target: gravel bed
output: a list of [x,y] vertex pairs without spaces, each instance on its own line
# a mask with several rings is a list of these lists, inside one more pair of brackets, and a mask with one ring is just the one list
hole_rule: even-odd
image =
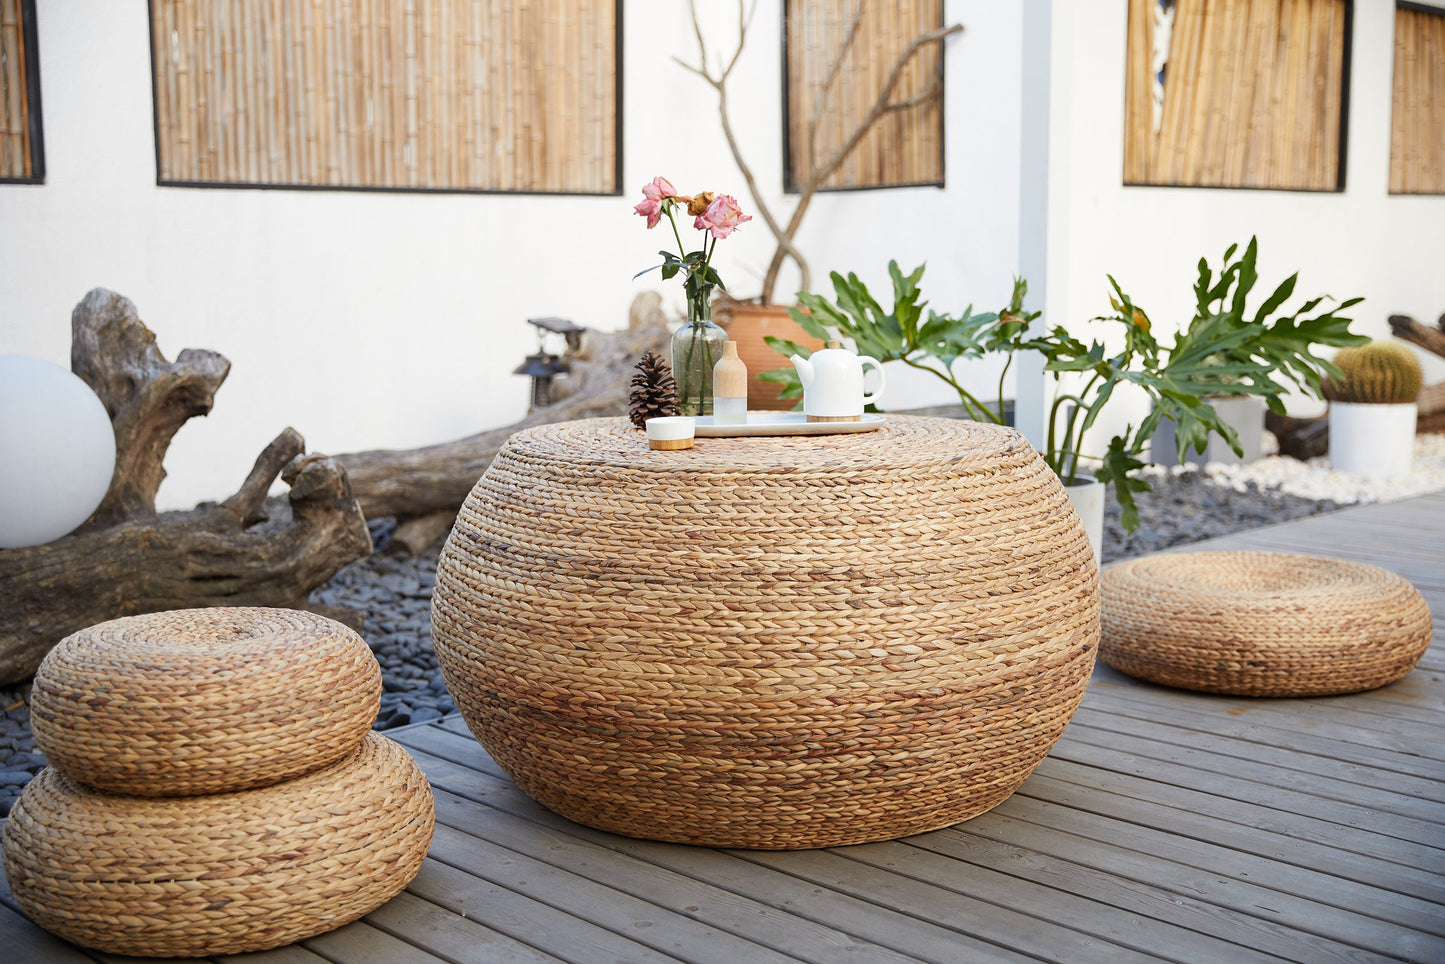
[[[1307,463],[1273,457],[1243,466],[1215,466],[1144,470],[1155,490],[1137,497],[1142,525],[1126,537],[1119,526],[1119,508],[1110,500],[1106,509],[1104,563],[1324,512],[1359,502],[1386,501],[1445,488],[1445,436],[1422,436],[1418,445],[1416,470],[1409,478],[1387,484],[1371,483],[1330,471],[1323,461]],[[383,668],[384,690],[376,730],[434,720],[456,709],[442,682],[431,643],[428,603],[438,560],[438,549],[413,560],[386,551],[395,521],[384,519],[371,522],[375,553],[345,569],[313,594],[313,602],[353,609],[364,616],[363,632]],[[45,764],[30,738],[28,687],[0,691],[0,816],[6,815],[25,783]]]

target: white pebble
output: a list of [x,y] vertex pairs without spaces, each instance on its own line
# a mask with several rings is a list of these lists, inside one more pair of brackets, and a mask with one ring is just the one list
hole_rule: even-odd
[[[1269,456],[1244,465],[1210,462],[1203,467],[1203,474],[1212,480],[1241,492],[1246,491],[1247,483],[1254,482],[1262,489],[1276,489],[1289,494],[1310,499],[1326,499],[1342,503],[1390,502],[1445,489],[1445,434],[1417,435],[1412,470],[1409,474],[1386,479],[1369,479],[1332,469],[1327,457],[1317,457],[1305,462],[1290,457]],[[1184,471],[1177,467],[1171,470],[1153,469],[1148,471]]]

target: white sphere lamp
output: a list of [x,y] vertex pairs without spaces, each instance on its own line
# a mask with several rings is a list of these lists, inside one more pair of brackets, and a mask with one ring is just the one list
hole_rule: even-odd
[[17,355],[0,355],[0,549],[42,545],[68,534],[88,518],[99,505],[109,488],[115,464],[115,437],[105,406],[83,380],[60,366],[39,359]]

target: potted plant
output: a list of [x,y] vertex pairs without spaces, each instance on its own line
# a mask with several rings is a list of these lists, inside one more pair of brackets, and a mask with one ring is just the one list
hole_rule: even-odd
[[[844,337],[880,361],[898,360],[940,378],[954,388],[972,417],[1000,424],[1005,423],[1002,383],[1014,355],[1021,350],[1039,351],[1055,383],[1041,455],[1067,488],[1093,482],[1112,483],[1126,532],[1138,527],[1138,514],[1133,495],[1151,487],[1134,472],[1145,465],[1144,449],[1162,420],[1173,422],[1178,453],[1203,449],[1213,432],[1237,449],[1238,437],[1205,398],[1261,395],[1274,408],[1290,384],[1318,387],[1322,372],[1334,374],[1333,366],[1310,351],[1313,343],[1345,344],[1363,340],[1348,333],[1349,320],[1335,313],[1360,301],[1353,299],[1311,318],[1304,317],[1325,299],[1313,299],[1292,315],[1262,324],[1293,292],[1293,278],[1281,285],[1251,321],[1243,318],[1243,294],[1236,292],[1240,308],[1198,319],[1166,346],[1155,338],[1148,316],[1110,276],[1112,313],[1092,320],[1118,326],[1115,348],[1097,338],[1085,343],[1057,324],[1040,332],[1029,331],[1038,314],[1023,311],[1027,282],[1016,278],[1010,304],[996,313],[973,314],[970,306],[957,317],[929,311],[925,320],[919,287],[923,266],[905,276],[894,261],[889,267],[894,297],[893,309],[886,312],[856,275],[832,274],[834,300],[803,292],[799,299],[808,312],[795,311],[794,319],[814,337]],[[1128,383],[1143,391],[1153,405],[1145,419],[1113,436],[1103,450],[1085,451],[1086,437],[1120,385]],[[982,402],[952,374],[953,361],[996,352],[1008,354],[996,402]],[[784,397],[797,397],[801,390],[791,369],[778,369],[759,376],[784,385]],[[1252,285],[1252,257],[1248,273],[1241,264],[1217,285],[1201,274],[1206,296],[1244,276]],[[781,339],[769,342],[782,355],[807,352]]]
[[[717,92],[720,123],[733,158],[747,185],[755,209],[777,242],[756,302],[725,298],[718,314],[750,372],[760,372],[775,362],[765,340],[779,337],[814,351],[824,345],[792,321],[792,308],[773,304],[774,290],[784,263],[790,259],[799,270],[801,291],[811,288],[810,266],[794,242],[813,199],[828,178],[842,166],[868,132],[883,118],[942,96],[937,76],[921,93],[901,99],[894,97],[911,61],[920,50],[964,29],[957,23],[918,34],[902,51],[879,87],[871,104],[831,153],[809,159],[807,169],[797,174],[797,198],[786,221],[774,213],[743,155],[730,118],[727,83],[743,52],[756,4],[749,10],[738,0],[738,43],[731,55],[711,60],[694,0],[688,3],[698,47],[697,65],[677,59],[678,64],[705,80]],[[857,4],[836,58],[824,74],[826,78],[817,94],[820,106],[828,100],[844,62],[859,35],[865,11],[862,3]],[[780,398],[777,384],[749,379],[749,409],[786,409],[793,406],[790,399]],[[809,143],[816,143],[821,111],[815,110],[808,126]]]
[[1335,469],[1368,478],[1388,478],[1409,473],[1412,465],[1417,415],[1417,399],[1424,380],[1420,363],[1410,348],[1398,343],[1375,341],[1361,346],[1343,349],[1333,358],[1339,374],[1332,374],[1323,381],[1323,393],[1329,401],[1329,460]]

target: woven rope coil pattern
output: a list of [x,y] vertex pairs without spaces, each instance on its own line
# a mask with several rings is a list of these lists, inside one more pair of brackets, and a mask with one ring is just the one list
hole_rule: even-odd
[[1301,697],[1359,692],[1385,685],[1409,673],[1431,642],[1432,625],[1429,607],[1411,583],[1383,568],[1336,559],[1277,553],[1241,552],[1171,553],[1122,562],[1108,569],[1103,578],[1103,614],[1100,658],[1125,674],[1173,687],[1244,696]]
[[651,452],[643,434],[619,418],[550,425],[514,434],[468,497],[441,557],[433,599],[433,638],[448,688],[479,741],[529,795],[572,820],[628,835],[708,845],[779,849],[830,846],[896,837],[960,822],[1005,800],[1047,753],[1076,709],[1091,672],[1098,635],[1097,573],[1089,543],[1056,477],[1016,432],[968,422],[891,416],[879,431],[847,436],[704,439],[682,452]]
[[338,622],[305,612],[260,608],[207,608],[145,614],[105,622],[69,636],[52,649],[37,671],[32,692],[31,720],[36,744],[51,764],[82,783],[119,793],[149,796],[179,796],[222,792],[273,784],[333,763],[351,753],[376,720],[382,686],[380,669],[365,640]]
[[4,828],[4,867],[15,899],[37,924],[69,941],[109,953],[148,956],[191,956],[238,953],[280,946],[339,927],[366,914],[399,893],[416,874],[429,847],[434,824],[434,803],[427,780],[405,750],[380,735],[368,733],[353,754],[329,767],[272,787],[206,796],[168,799],[113,795],[84,787],[50,766],[24,789]]

